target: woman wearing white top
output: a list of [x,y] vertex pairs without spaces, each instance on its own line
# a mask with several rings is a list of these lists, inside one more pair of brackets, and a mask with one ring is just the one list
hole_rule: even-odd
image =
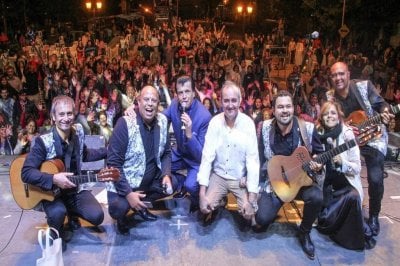
[[[331,239],[340,245],[348,249],[360,250],[373,248],[376,242],[368,225],[364,220],[362,209],[363,191],[360,176],[361,166],[359,146],[355,146],[337,155],[326,164],[326,175],[324,183],[324,204],[319,216],[317,229],[322,233],[329,235]],[[337,103],[327,102],[322,106],[319,121],[319,125],[318,129],[321,138],[321,142],[325,145],[325,149],[329,150],[355,138],[352,129],[343,123],[343,113]]]

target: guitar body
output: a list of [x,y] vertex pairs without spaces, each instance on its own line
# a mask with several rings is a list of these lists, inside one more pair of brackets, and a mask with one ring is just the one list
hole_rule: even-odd
[[[13,196],[16,202],[22,209],[26,209],[28,210],[33,208],[41,201],[43,200],[54,201],[54,195],[53,191],[45,191],[36,186],[24,183],[21,176],[22,169],[27,155],[21,155],[12,162],[10,168],[10,185]],[[120,171],[116,168],[105,168],[100,170],[97,174],[88,174],[68,177],[70,181],[77,185],[89,182],[117,182],[120,177]],[[40,171],[50,174],[54,174],[66,171],[65,170],[64,163],[59,159],[54,159],[43,162],[40,168]]]
[[[28,210],[33,208],[42,200],[46,200],[50,201],[54,200],[54,195],[52,191],[45,191],[36,186],[24,183],[22,180],[21,173],[23,165],[25,161],[26,155],[18,156],[11,164],[10,169],[10,179],[11,191],[15,200],[19,207]],[[45,172],[51,174],[55,174],[59,172],[64,171],[64,165],[62,161],[58,159],[46,161],[41,165],[40,171]]]
[[311,186],[313,182],[312,180],[302,168],[303,164],[311,161],[311,158],[306,147],[300,146],[289,156],[278,155],[274,156],[269,160],[268,165],[268,174],[270,182],[274,191],[279,198],[284,202],[290,202],[295,198],[299,191],[301,187],[306,186]]
[[361,124],[368,119],[368,118],[365,112],[361,110],[356,110],[358,111],[354,111],[344,120],[352,125],[356,125],[357,126]]

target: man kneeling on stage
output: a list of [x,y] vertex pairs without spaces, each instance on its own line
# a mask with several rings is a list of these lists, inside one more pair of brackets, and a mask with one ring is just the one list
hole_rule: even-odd
[[[225,112],[215,116],[211,120],[206,134],[201,163],[197,179],[200,186],[200,211],[204,214],[208,214],[217,209],[221,204],[221,200],[230,192],[236,197],[239,209],[239,211],[245,219],[251,220],[257,210],[257,199],[259,176],[259,159],[255,126],[253,120],[245,114],[239,112],[239,108],[241,101],[241,95],[239,87],[232,82],[226,81],[222,88],[222,105]],[[245,175],[247,179],[244,185],[241,181]]]
[[120,234],[129,234],[129,223],[126,216],[131,208],[145,220],[149,221],[156,220],[157,216],[149,212],[147,203],[164,197],[168,194],[172,194],[173,190],[176,186],[176,182],[171,180],[171,156],[170,147],[167,129],[168,125],[166,117],[162,114],[158,113],[159,97],[157,90],[151,86],[145,86],[141,91],[138,101],[138,112],[135,117],[129,116],[125,116],[119,119],[115,127],[108,146],[108,166],[118,168],[121,174],[120,181],[107,184],[109,209],[109,213],[111,217],[117,220],[117,228]]

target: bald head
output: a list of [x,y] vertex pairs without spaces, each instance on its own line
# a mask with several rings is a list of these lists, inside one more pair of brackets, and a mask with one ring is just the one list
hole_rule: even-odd
[[331,68],[331,78],[333,82],[335,90],[338,94],[344,97],[347,97],[350,81],[350,72],[349,72],[347,64],[343,62],[338,62],[334,64],[333,64]]
[[142,88],[139,98],[138,103],[138,107],[139,113],[143,120],[146,124],[151,124],[155,117],[158,111],[159,99],[159,95],[157,89],[151,86],[146,86]]

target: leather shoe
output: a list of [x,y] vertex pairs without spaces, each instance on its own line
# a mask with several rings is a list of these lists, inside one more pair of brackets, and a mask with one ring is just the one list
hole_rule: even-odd
[[126,220],[125,216],[124,218],[118,219],[117,222],[117,229],[119,234],[124,235],[128,235],[130,231],[130,227],[128,225],[126,221]]
[[372,237],[368,237],[370,238],[366,238],[365,241],[365,249],[368,250],[369,250],[374,248],[376,244],[376,240]]
[[303,250],[309,259],[314,260],[315,258],[315,250],[314,245],[310,237],[310,235],[311,234],[300,231],[298,236],[299,238],[300,243]]
[[148,209],[144,209],[137,211],[137,212],[142,219],[146,221],[153,221],[157,220],[158,217],[150,212],[149,213]]
[[74,216],[70,216],[68,220],[69,220],[68,223],[68,227],[72,230],[76,230],[80,228],[81,226],[81,224],[78,217]]
[[380,227],[379,220],[378,216],[373,215],[372,217],[371,215],[368,221],[368,224],[371,230],[373,236],[375,236],[379,235],[380,231]]

